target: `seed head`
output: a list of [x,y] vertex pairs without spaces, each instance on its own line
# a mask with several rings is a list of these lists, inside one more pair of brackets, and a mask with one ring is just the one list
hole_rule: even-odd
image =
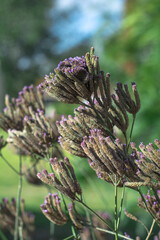
[[86,56],[78,57],[78,56],[73,58],[71,57],[60,62],[55,70],[54,69],[55,73],[56,74],[52,73],[50,75],[45,77],[45,81],[44,82],[40,84],[40,89],[41,88],[51,96],[56,98],[57,99],[62,102],[69,103],[79,103],[79,98],[88,99],[90,99],[91,95],[93,92],[93,85],[95,89],[96,88],[98,87],[99,67],[98,57],[92,54],[94,53],[93,48],[91,48],[91,52],[86,54]]
[[7,132],[9,128],[10,129],[23,130],[23,120],[25,116],[30,116],[29,106],[30,107],[31,107],[33,111],[37,111],[37,109],[41,109],[44,113],[44,109],[43,96],[42,91],[38,88],[33,87],[33,85],[29,86],[30,87],[25,86],[19,93],[18,99],[12,98],[10,102],[10,100],[8,95],[5,96],[5,104],[6,106],[3,113],[0,113],[0,128]]
[[86,154],[89,158],[89,162],[91,167],[95,170],[99,178],[100,178],[108,182],[110,182],[114,183],[114,176],[116,175],[118,179],[122,179],[120,183],[120,186],[124,181],[124,177],[131,180],[137,180],[138,176],[136,175],[137,167],[133,160],[135,160],[133,156],[128,154],[127,155],[126,147],[125,145],[121,143],[119,139],[117,139],[114,141],[108,136],[109,137],[104,137],[100,129],[95,129],[90,131],[90,136],[88,137],[84,137],[81,146]]
[[50,175],[44,168],[43,173],[38,173],[37,176],[40,180],[49,185],[53,186],[59,191],[63,194],[69,197],[70,199],[75,200],[77,193],[80,197],[82,194],[82,193],[80,185],[78,182],[76,177],[72,166],[70,163],[68,158],[64,158],[64,161],[60,160],[59,162],[57,158],[51,158],[50,161],[53,171]]
[[45,217],[49,219],[49,221],[53,222],[55,224],[59,225],[63,225],[67,223],[68,222],[68,218],[63,211],[61,207],[61,200],[57,193],[55,194],[51,194],[49,193],[45,198],[44,204],[41,204],[40,207],[42,211],[42,212],[45,216]]

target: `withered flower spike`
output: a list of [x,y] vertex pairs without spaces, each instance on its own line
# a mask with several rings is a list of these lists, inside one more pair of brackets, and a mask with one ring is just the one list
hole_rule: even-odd
[[[141,178],[145,185],[151,186],[155,188],[155,189],[159,189],[160,185],[159,183],[160,179],[160,149],[155,147],[151,143],[146,146],[142,143],[139,146],[141,152],[137,149],[135,143],[131,143],[131,147],[135,152],[135,156],[137,161],[135,161],[135,162],[140,170],[137,172],[137,175]],[[159,140],[155,140],[155,141],[157,144]],[[160,147],[160,146],[157,145],[157,147]]]
[[39,155],[44,157],[46,153],[55,142],[56,144],[59,135],[56,124],[55,123],[56,118],[55,116],[53,120],[50,118],[45,116],[43,111],[39,109],[36,110],[39,112],[34,112],[32,108],[30,106],[29,108],[29,112],[31,117],[25,116],[23,121],[24,127],[23,131],[13,130],[8,130],[9,135],[8,136],[7,141],[11,144],[16,148],[21,148],[22,152],[23,153],[28,155],[35,154]]
[[74,204],[70,204],[68,205],[69,215],[73,223],[77,229],[81,230],[83,228],[83,224],[81,223],[81,219],[79,219],[76,211],[75,210]]
[[25,116],[30,116],[29,109],[29,107],[32,107],[33,111],[37,111],[37,109],[41,109],[44,113],[44,107],[42,90],[36,88],[32,85],[28,87],[26,85],[19,93],[19,95],[17,99],[12,98],[11,102],[8,95],[6,95],[5,100],[6,108],[5,108],[3,113],[0,113],[0,126],[4,131],[8,131],[8,129],[24,130],[23,129],[23,120]]
[[110,137],[105,138],[100,130],[96,129],[90,131],[90,133],[91,133],[89,137],[84,137],[82,142],[81,145],[84,151],[89,158],[91,160],[89,160],[91,167],[95,170],[99,177],[106,181],[111,182],[114,178],[115,174],[117,175],[117,179],[121,179],[120,186],[122,186],[124,182],[125,177],[131,181],[139,180],[139,178],[136,174],[138,168],[136,164],[134,162],[135,159],[133,155],[129,155],[125,150],[124,152],[125,146],[126,145],[121,144],[119,139],[117,139],[113,142]]
[[[145,203],[141,198],[138,199],[138,203],[137,205],[141,208],[145,209],[148,213],[149,210],[150,215],[151,213],[153,218],[154,216],[154,218],[160,227],[160,199],[157,199],[153,194],[152,196],[149,189],[147,195],[143,194],[143,198],[145,199]],[[157,196],[159,197],[158,194]]]
[[41,88],[51,96],[57,98],[59,101],[67,103],[80,103],[80,99],[82,98],[88,100],[91,96],[93,92],[98,86],[97,81],[98,83],[99,71],[99,64],[98,57],[94,56],[93,53],[93,48],[91,48],[91,52],[86,54],[85,56],[79,57],[78,56],[73,58],[71,57],[60,62],[55,70],[55,74],[51,73],[50,75],[45,77],[45,81],[38,86]]
[[[75,115],[74,117],[68,116],[68,118],[64,118],[63,116],[61,121],[56,122],[58,129],[59,132],[61,136],[59,138],[59,142],[64,149],[74,155],[76,155],[82,157],[86,157],[86,155],[81,146],[81,142],[83,141],[83,137],[86,136],[90,135],[90,130],[92,129],[99,128],[108,137],[109,133],[105,128],[102,123],[98,120],[95,114],[91,109],[86,107],[81,106],[74,110]],[[113,131],[112,126],[110,126],[111,133]]]
[[58,159],[56,158],[51,158],[50,161],[52,168],[54,173],[49,174],[44,168],[43,173],[38,173],[37,176],[39,179],[45,183],[55,187],[58,190],[63,194],[69,197],[70,199],[75,200],[77,195],[78,194],[81,198],[82,192],[80,186],[76,178],[73,168],[70,163],[68,158],[63,161],[58,161]]
[[136,85],[135,83],[131,83],[132,85],[132,89],[134,96],[135,100],[135,102],[132,98],[130,93],[128,89],[128,85],[126,84],[124,84],[124,89],[122,83],[117,83],[117,89],[115,91],[119,99],[120,104],[126,109],[126,111],[130,113],[135,117],[135,116],[139,110],[140,108],[140,100],[139,95],[137,90]]
[[61,201],[59,196],[58,198],[58,194],[48,194],[45,198],[44,204],[41,204],[40,209],[41,207],[42,212],[45,216],[47,218],[52,222],[55,224],[59,225],[63,225],[67,223],[68,222],[68,218],[67,217],[63,211],[61,207]]

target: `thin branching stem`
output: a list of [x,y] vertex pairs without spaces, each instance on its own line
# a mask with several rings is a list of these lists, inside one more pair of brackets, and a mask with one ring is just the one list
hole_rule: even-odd
[[92,209],[87,205],[80,199],[79,199],[77,196],[76,201],[80,203],[94,214],[103,222],[108,226],[108,228],[112,230],[113,232],[113,228],[110,226],[109,225],[106,221],[102,218]]
[[119,211],[117,223],[117,231],[118,231],[120,223],[121,216],[122,212],[123,205],[125,193],[125,183],[123,186],[121,198],[120,208]]
[[20,204],[21,197],[22,185],[22,173],[21,175],[22,169],[22,162],[21,149],[19,152],[19,172],[20,170],[19,181],[18,191],[17,198],[16,213],[15,224],[14,239],[14,240],[18,240],[19,230],[18,232],[19,222]]
[[[123,134],[125,139],[126,147],[128,145],[128,141],[126,132],[123,132]],[[127,150],[128,150],[128,149],[127,148]]]
[[20,175],[20,174],[8,161],[2,154],[0,151],[0,156],[7,165],[18,175]]
[[79,239],[78,238],[74,225],[72,223],[71,229],[75,240]]
[[148,234],[145,240],[148,240],[153,230],[156,220],[154,218],[153,221]]
[[[85,208],[86,215],[88,219],[88,220],[92,226],[92,224],[93,224],[91,216],[87,208]],[[92,240],[96,240],[95,232],[94,231],[92,227],[90,227],[91,237],[92,235]],[[83,199],[84,203],[85,201],[84,200],[84,196]]]
[[[115,235],[116,233],[108,230],[97,227],[96,228],[97,230],[105,232],[111,234],[111,235]],[[135,240],[131,238],[123,235],[122,234],[118,234],[118,237],[121,238],[129,240]]]
[[68,237],[62,240],[68,240],[74,237],[74,235],[72,235]]
[[127,149],[128,151],[132,137],[133,130],[136,117],[136,115],[133,115],[133,118],[131,128],[128,142]]
[[[97,194],[98,193],[99,200],[104,204],[105,202],[106,204],[106,200],[99,187],[98,187],[96,182],[93,182],[93,181],[92,177],[88,174],[84,167],[80,166],[82,167],[78,170],[80,170],[82,175],[90,185],[95,193]],[[77,162],[74,163],[76,167],[79,167],[79,163]]]
[[118,193],[117,188],[117,179],[115,174],[115,181],[114,185],[115,189],[115,230],[114,228],[115,232],[115,240],[118,240],[118,231],[117,224],[118,220],[117,213],[117,203],[118,205],[117,201],[117,197]]
[[50,235],[49,240],[54,240],[55,224],[54,223],[50,221]]
[[[7,165],[18,175],[20,175],[20,171],[19,173],[8,161],[2,154],[0,151],[0,156]],[[31,167],[30,167],[25,171],[27,171],[31,170],[35,165],[36,167],[36,165],[38,161],[37,159],[35,162],[36,163],[33,163]],[[25,174],[21,172],[22,177],[23,175]]]
[[20,240],[23,240],[23,223],[21,219],[20,218],[19,230],[19,234]]

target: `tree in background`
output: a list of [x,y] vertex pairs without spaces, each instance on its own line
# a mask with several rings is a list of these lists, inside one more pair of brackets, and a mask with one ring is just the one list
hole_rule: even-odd
[[[5,81],[5,87],[7,92],[13,95],[25,84],[29,84],[33,82],[37,78],[44,74],[44,72],[50,68],[49,60],[50,56],[47,43],[48,35],[48,28],[46,27],[49,23],[49,19],[46,13],[53,3],[54,2],[50,0],[42,1],[34,0],[36,1],[28,1],[12,0],[8,1],[2,0],[0,4],[0,50],[1,72],[1,83],[2,81],[2,74]],[[44,56],[47,55],[48,59]]]
[[[158,0],[151,1],[137,0],[128,0],[125,4],[125,10],[123,24],[120,30],[110,37],[110,39],[106,40],[104,44],[104,55],[103,62],[111,73],[113,81],[137,81],[137,84],[142,94],[143,107],[141,111],[141,115],[139,117],[137,127],[137,131],[135,131],[135,136],[139,135],[140,139],[145,139],[147,142],[150,135],[152,139],[157,136],[157,131],[159,124],[159,118],[160,90],[159,86],[160,80],[160,69],[159,65],[160,47],[160,17],[159,19],[160,3]],[[150,108],[150,111],[146,110]]]

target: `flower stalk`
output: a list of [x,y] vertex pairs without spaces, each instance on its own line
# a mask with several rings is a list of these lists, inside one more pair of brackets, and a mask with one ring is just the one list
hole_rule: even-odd
[[19,230],[19,221],[20,207],[20,203],[22,188],[22,161],[21,150],[19,150],[19,173],[20,171],[19,179],[19,183],[17,197],[17,201],[16,212],[15,227],[14,236],[14,240],[18,240]]

